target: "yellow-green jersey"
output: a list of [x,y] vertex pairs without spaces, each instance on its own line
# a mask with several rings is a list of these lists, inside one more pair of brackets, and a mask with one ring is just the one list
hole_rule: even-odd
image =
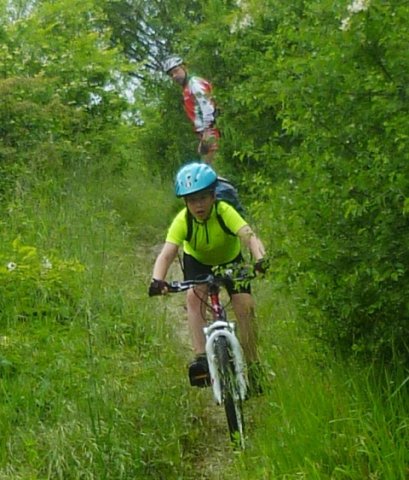
[[192,231],[188,239],[188,213],[186,207],[177,214],[170,227],[166,239],[167,242],[183,247],[184,252],[193,257],[202,264],[214,266],[224,264],[233,260],[239,255],[241,248],[241,244],[237,234],[240,229],[248,224],[233,207],[224,201],[219,201],[214,204],[209,218],[203,222],[198,221],[192,216]]

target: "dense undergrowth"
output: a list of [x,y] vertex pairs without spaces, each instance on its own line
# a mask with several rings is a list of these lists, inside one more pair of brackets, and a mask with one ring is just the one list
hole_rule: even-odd
[[149,299],[146,292],[151,266],[169,219],[178,205],[170,199],[168,181],[140,181],[140,171],[130,169],[124,176],[107,176],[86,168],[65,179],[21,179],[21,188],[15,191],[2,210],[2,241],[0,336],[1,439],[0,478],[9,479],[218,479],[280,479],[297,478],[360,479],[364,478],[403,479],[408,476],[408,442],[407,391],[403,372],[380,373],[372,367],[362,369],[335,359],[308,336],[290,298],[275,288],[274,276],[256,282],[254,289],[257,296],[262,359],[277,375],[266,388],[265,396],[247,401],[248,449],[242,454],[234,454],[229,447],[223,414],[212,403],[210,392],[188,388],[185,367],[190,355],[189,341],[177,331],[183,327],[183,298]]

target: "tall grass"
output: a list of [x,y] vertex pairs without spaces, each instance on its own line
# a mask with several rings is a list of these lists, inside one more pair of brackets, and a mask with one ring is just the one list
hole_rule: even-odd
[[[7,229],[2,229],[2,242],[9,243],[18,235],[26,245],[35,245],[45,252],[52,251],[64,258],[75,258],[85,266],[85,273],[79,280],[75,315],[65,318],[40,315],[10,318],[2,322],[1,351],[0,478],[14,479],[21,478],[90,478],[177,478],[181,472],[190,471],[190,465],[181,459],[189,448],[182,438],[194,435],[195,427],[190,425],[190,413],[186,408],[187,388],[178,367],[183,361],[172,337],[172,326],[167,323],[161,306],[148,300],[146,293],[153,253],[140,242],[148,230],[145,217],[138,219],[137,212],[143,210],[142,200],[146,193],[151,195],[149,200],[154,206],[153,193],[159,199],[158,191],[150,184],[144,193],[141,183],[135,183],[133,196],[128,193],[127,210],[136,212],[133,222],[125,221],[118,206],[118,191],[124,188],[123,180],[118,179],[116,184],[109,178],[89,178],[89,171],[58,184],[40,179],[19,190],[5,210]],[[152,205],[150,238],[154,240],[155,211]]]
[[409,474],[408,431],[408,415],[409,399],[407,386],[408,372],[400,368],[391,375],[391,364],[382,369],[376,364],[365,368],[336,358],[328,352],[320,351],[315,343],[304,335],[302,321],[297,319],[282,295],[278,297],[270,292],[271,299],[259,298],[263,320],[263,356],[276,373],[276,378],[270,385],[267,394],[254,405],[255,424],[251,436],[251,445],[237,464],[236,474],[242,479],[385,479],[407,479]]

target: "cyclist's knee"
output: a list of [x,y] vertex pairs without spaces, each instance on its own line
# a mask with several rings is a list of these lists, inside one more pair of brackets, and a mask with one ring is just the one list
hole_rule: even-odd
[[237,293],[232,295],[232,300],[233,304],[241,305],[246,306],[246,305],[251,306],[255,305],[254,304],[254,300],[253,296],[249,293],[243,293]]
[[188,290],[187,293],[186,298],[187,308],[193,310],[200,309],[201,301],[197,294],[192,290]]
[[236,314],[241,317],[246,316],[250,317],[254,316],[254,299],[251,294],[243,293],[232,295],[232,304]]

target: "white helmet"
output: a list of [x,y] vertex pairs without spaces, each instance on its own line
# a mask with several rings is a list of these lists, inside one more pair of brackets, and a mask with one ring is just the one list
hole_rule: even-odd
[[180,56],[173,55],[164,60],[163,65],[163,70],[167,73],[174,68],[179,66],[183,64],[183,60]]

